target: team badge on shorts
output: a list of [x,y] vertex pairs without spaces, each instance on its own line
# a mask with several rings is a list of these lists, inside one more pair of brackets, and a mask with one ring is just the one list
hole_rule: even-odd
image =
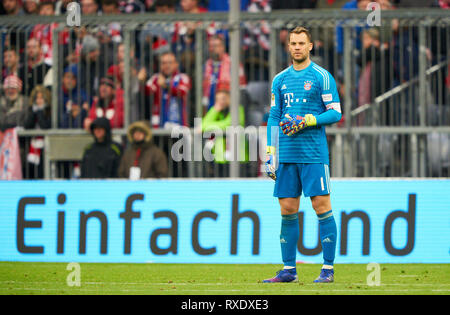
[[304,84],[304,89],[308,91],[309,90],[311,90],[312,86],[312,82],[310,81],[306,81]]

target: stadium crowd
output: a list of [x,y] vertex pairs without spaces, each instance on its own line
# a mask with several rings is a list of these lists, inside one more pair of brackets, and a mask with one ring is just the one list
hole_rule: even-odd
[[[62,69],[60,89],[58,93],[58,128],[83,128],[92,133],[95,142],[86,148],[81,166],[81,177],[102,178],[115,177],[134,178],[167,177],[167,159],[166,154],[152,142],[151,130],[157,128],[169,128],[176,125],[192,126],[195,113],[195,36],[196,22],[178,22],[169,27],[144,26],[136,31],[127,55],[121,23],[112,23],[92,28],[81,27],[59,32],[58,43],[53,42],[52,33],[57,24],[38,24],[22,30],[11,30],[1,34],[1,59],[0,127],[2,131],[16,126],[28,129],[48,129],[52,127],[52,94],[54,65],[53,46],[59,45]],[[356,62],[359,66],[357,100],[358,106],[372,102],[374,98],[418,73],[417,62],[402,67],[402,62],[417,61],[418,55],[417,33],[411,28],[399,33],[400,26],[393,23],[388,31],[381,28],[355,29],[356,35],[355,46],[359,52]],[[207,30],[207,51],[203,69],[202,103],[209,128],[215,127],[224,128],[231,123],[228,107],[223,105],[229,95],[231,63],[228,53],[228,33],[213,23]],[[229,1],[217,0],[79,0],[82,16],[92,15],[157,13],[168,14],[176,12],[199,13],[229,10]],[[270,24],[245,25],[242,46],[243,62],[240,66],[240,85],[243,90],[252,83],[269,81],[268,57]],[[269,12],[274,10],[340,8],[344,10],[366,10],[370,0],[241,0],[241,10],[252,12]],[[64,15],[71,0],[0,0],[0,15],[16,16],[21,19],[28,15]],[[112,140],[111,129],[124,128],[125,63],[128,57],[131,62],[129,127],[127,137],[129,145],[127,149]],[[327,57],[335,51],[342,56],[344,48],[342,27],[337,25],[335,42],[331,45],[320,35],[315,42],[315,60],[335,60]],[[383,10],[410,7],[440,7],[447,10],[450,6],[449,0],[377,0]],[[39,167],[36,178],[43,178],[41,161],[44,148],[42,137],[34,137],[23,154],[25,167]],[[285,65],[290,62],[286,47],[288,29],[282,29],[279,34],[279,61]],[[241,124],[264,124],[264,118],[254,119],[243,100]],[[340,97],[344,98],[342,66],[330,64],[327,68],[336,70],[335,76],[340,82]],[[429,59],[445,54],[446,44],[430,46]],[[384,122],[389,125],[396,120],[388,109]],[[449,86],[449,78],[443,78],[445,86]],[[244,95],[242,100],[249,99],[253,95]],[[364,125],[364,117],[357,124]],[[267,105],[262,110],[267,115]]]

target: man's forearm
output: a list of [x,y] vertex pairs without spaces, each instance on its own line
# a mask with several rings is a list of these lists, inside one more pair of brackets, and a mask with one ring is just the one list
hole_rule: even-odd
[[316,121],[318,126],[329,125],[337,122],[341,120],[342,114],[337,111],[333,109],[330,109],[321,114],[316,116]]

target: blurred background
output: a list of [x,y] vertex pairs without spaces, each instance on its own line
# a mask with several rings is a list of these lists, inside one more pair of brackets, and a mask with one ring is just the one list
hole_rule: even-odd
[[[273,76],[290,65],[287,43],[289,30],[298,25],[306,26],[311,32],[314,40],[312,60],[329,71],[337,81],[343,113],[343,120],[327,129],[331,160],[331,177],[449,177],[450,163],[450,1],[358,0],[240,0],[240,15],[229,15],[229,1],[207,0],[83,0],[79,1],[17,0],[0,0],[0,145],[1,179],[156,178],[233,177],[227,157],[228,143],[218,136],[202,139],[202,147],[212,148],[215,158],[211,161],[175,160],[171,150],[178,139],[171,136],[174,126],[185,126],[190,133],[195,134],[195,118],[203,118],[202,131],[232,126],[230,106],[238,108],[238,124],[251,132],[265,127],[270,107],[270,87]],[[261,158],[250,158],[247,145],[237,149],[242,153],[237,176],[247,178],[264,177]],[[377,25],[368,26],[368,5],[381,9]],[[231,34],[239,38],[238,58],[230,53]],[[233,80],[239,84],[239,105],[231,101]],[[259,132],[256,145],[258,151],[265,146],[264,132]],[[71,14],[80,13],[81,26],[71,25]],[[239,65],[238,78],[231,77],[232,66]],[[70,2],[76,2],[80,11],[69,11]],[[251,143],[250,132],[245,134],[244,144]],[[7,135],[14,129],[13,139]]]

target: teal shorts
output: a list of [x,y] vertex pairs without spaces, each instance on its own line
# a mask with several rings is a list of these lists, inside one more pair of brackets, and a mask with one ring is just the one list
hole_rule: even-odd
[[301,196],[302,191],[305,197],[310,197],[320,195],[325,195],[330,194],[331,190],[330,185],[330,178],[329,167],[327,164],[317,163],[280,163],[278,168],[276,171],[276,178],[274,192],[274,197],[283,198],[295,198]]

